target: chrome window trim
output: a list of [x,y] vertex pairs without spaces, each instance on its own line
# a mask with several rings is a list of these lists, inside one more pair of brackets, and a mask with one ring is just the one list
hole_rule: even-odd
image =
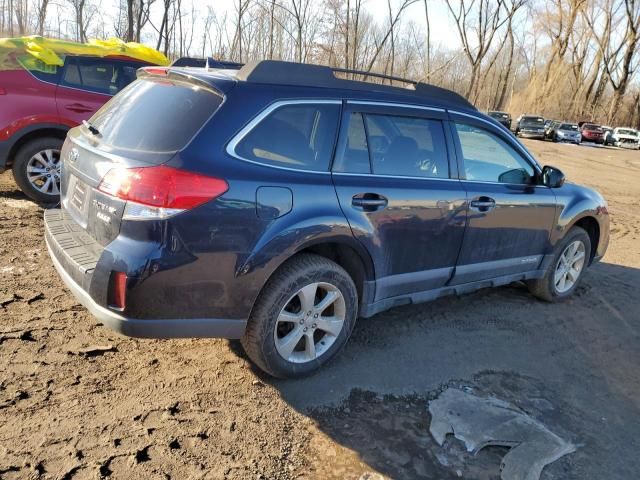
[[463,180],[456,178],[425,177],[412,176],[398,175],[392,175],[376,174],[366,173],[344,172],[331,172],[332,175],[341,176],[347,176],[366,177],[379,178],[398,179],[402,179],[430,181],[438,181],[459,182]]
[[275,110],[284,106],[295,105],[320,104],[327,105],[325,104],[342,105],[342,100],[330,99],[299,99],[295,100],[282,100],[274,102],[266,107],[247,124],[228,142],[225,150],[227,154],[239,160],[256,165],[275,169],[300,173],[306,173],[330,175],[331,173],[329,169],[325,171],[300,169],[275,165],[261,162],[245,158],[236,153],[235,149],[240,142],[260,123]]
[[546,185],[532,184],[508,183],[489,181],[478,180],[464,179],[460,179],[461,182],[477,183],[484,184],[490,184],[499,185],[512,186],[525,187],[542,188],[548,189],[551,188]]
[[[515,147],[514,148],[522,154],[532,165],[536,171],[540,174],[542,173],[542,169],[535,158],[518,142],[514,142]],[[473,115],[466,113],[454,110],[449,110],[450,113],[463,116],[469,118],[479,121],[488,125],[496,129],[496,125],[489,121],[478,116]],[[488,183],[501,183],[499,182],[485,182]]]
[[368,101],[362,100],[347,100],[347,105],[354,105],[377,106],[399,108],[407,108],[444,113],[447,111],[443,108],[425,106],[412,104],[400,103],[388,102]]

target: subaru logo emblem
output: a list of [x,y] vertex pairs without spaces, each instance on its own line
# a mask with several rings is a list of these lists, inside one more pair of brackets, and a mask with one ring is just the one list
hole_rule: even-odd
[[78,150],[76,148],[72,148],[69,153],[68,158],[69,161],[73,163],[74,163],[77,161],[79,154]]

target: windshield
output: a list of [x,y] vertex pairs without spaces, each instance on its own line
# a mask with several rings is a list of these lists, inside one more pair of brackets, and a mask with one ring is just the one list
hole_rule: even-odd
[[495,119],[507,119],[509,118],[509,114],[504,112],[488,112],[489,116]]
[[559,128],[561,130],[567,130],[574,131],[578,131],[578,125],[574,124],[563,123]]
[[523,124],[534,125],[543,126],[545,121],[544,118],[540,117],[523,117],[521,121]]
[[626,135],[637,136],[637,132],[633,130],[629,129],[620,129],[616,132],[619,134]]
[[587,124],[583,125],[583,128],[589,130],[602,131],[602,129],[600,126],[593,124]]

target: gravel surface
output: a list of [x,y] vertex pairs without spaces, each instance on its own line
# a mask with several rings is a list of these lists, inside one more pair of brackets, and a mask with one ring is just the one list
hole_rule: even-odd
[[640,152],[535,141],[524,141],[542,162],[561,167],[570,180],[598,188],[609,201],[612,224],[611,246],[603,262],[589,270],[576,296],[560,305],[549,305],[533,299],[521,284],[389,311],[359,322],[345,351],[317,375],[297,381],[274,381],[257,372],[245,358],[238,343],[221,340],[138,340],[120,336],[99,325],[66,291],[50,263],[43,240],[42,209],[19,193],[9,171],[0,176],[0,478],[179,478],[263,478],[380,479],[384,478],[497,479],[504,448],[491,447],[473,456],[452,436],[440,448],[429,434],[428,402],[448,386],[497,397],[518,406],[557,434],[576,445],[577,451],[544,468],[542,479],[635,479],[640,468],[637,451],[640,417]]

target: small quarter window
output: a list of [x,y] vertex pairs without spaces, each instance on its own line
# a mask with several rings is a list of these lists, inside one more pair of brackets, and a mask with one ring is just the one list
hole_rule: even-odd
[[302,170],[323,171],[328,170],[335,139],[340,107],[336,104],[294,104],[283,106],[272,112],[247,134],[237,145],[235,151],[240,157],[261,163],[277,166]]
[[471,180],[516,184],[530,184],[535,173],[533,166],[501,138],[483,129],[468,124],[456,123],[455,126],[462,152],[466,179]]

